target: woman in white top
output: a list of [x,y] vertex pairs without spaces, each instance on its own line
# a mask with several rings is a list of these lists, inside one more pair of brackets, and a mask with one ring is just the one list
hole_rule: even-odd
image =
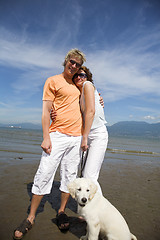
[[108,141],[108,133],[105,125],[106,123],[103,107],[101,105],[99,99],[100,97],[98,93],[93,84],[92,74],[88,68],[82,65],[77,73],[73,76],[73,81],[78,88],[81,92],[80,104],[83,117],[84,126],[83,127],[82,141],[81,146],[82,150],[84,151],[88,150],[86,163],[82,173],[83,177],[88,178],[95,182],[98,186],[99,192],[102,193],[99,183],[97,182],[99,174],[104,158],[107,147]]

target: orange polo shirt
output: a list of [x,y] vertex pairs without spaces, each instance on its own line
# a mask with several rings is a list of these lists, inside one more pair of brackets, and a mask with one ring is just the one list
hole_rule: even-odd
[[64,78],[62,74],[58,75],[56,75],[51,77],[47,79],[44,86],[43,95],[43,100],[53,101],[53,104],[55,109],[57,113],[56,120],[50,124],[49,132],[53,132],[57,131],[68,135],[75,136],[80,136],[82,133],[82,116],[81,114],[79,102],[80,92],[73,82],[69,81],[68,81]]

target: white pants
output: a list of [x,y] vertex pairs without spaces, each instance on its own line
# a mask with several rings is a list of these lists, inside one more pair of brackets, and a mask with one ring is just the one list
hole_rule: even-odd
[[38,195],[42,195],[49,194],[51,190],[55,174],[58,167],[61,162],[60,174],[61,176],[61,181],[60,190],[64,192],[68,193],[68,189],[67,186],[69,182],[74,180],[76,178],[77,174],[78,167],[80,160],[80,152],[81,136],[75,137],[64,134],[57,132],[53,132],[49,134],[51,139],[52,144],[52,148],[51,155],[47,154],[43,151],[39,167],[36,174],[34,178],[34,183],[32,189],[32,193]]
[[88,136],[88,143],[89,149],[86,164],[83,171],[83,177],[88,178],[89,178],[94,182],[97,184],[99,193],[103,194],[102,193],[101,188],[98,182],[97,182],[102,163],[103,163],[104,158],[107,147],[108,141],[108,133],[105,125],[104,127],[101,127],[91,130]]

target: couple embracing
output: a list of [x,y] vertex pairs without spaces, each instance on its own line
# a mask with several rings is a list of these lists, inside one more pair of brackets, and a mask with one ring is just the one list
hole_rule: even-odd
[[[14,239],[21,239],[33,226],[37,209],[44,195],[50,193],[52,186],[55,174],[59,165],[60,165],[60,172],[61,180],[60,184],[61,198],[61,204],[56,217],[58,226],[60,230],[65,230],[69,229],[69,219],[65,212],[66,205],[70,196],[67,186],[71,182],[77,177],[78,168],[80,161],[82,151],[86,151],[88,148],[88,152],[86,164],[83,170],[83,177],[89,178],[96,183],[101,193],[101,188],[97,181],[99,176],[100,169],[103,161],[108,141],[108,133],[105,125],[106,123],[103,108],[100,103],[100,97],[93,84],[92,74],[88,68],[84,66],[82,66],[85,60],[85,55],[77,49],[72,49],[67,54],[64,61],[64,70],[61,74],[53,76],[47,79],[44,86],[43,97],[42,122],[43,134],[43,141],[41,145],[43,150],[40,163],[34,179],[32,190],[31,208],[28,216],[14,232]],[[50,126],[50,113],[53,106],[56,113],[56,117]]]

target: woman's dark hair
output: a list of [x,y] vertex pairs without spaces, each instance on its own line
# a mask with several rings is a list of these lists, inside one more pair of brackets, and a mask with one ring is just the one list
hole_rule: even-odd
[[[92,73],[90,72],[89,68],[85,67],[86,66],[82,66],[78,69],[81,70],[82,70],[86,73],[87,77],[87,80],[91,82],[92,82],[93,85]],[[73,77],[73,81],[74,83],[74,78],[75,74]]]

